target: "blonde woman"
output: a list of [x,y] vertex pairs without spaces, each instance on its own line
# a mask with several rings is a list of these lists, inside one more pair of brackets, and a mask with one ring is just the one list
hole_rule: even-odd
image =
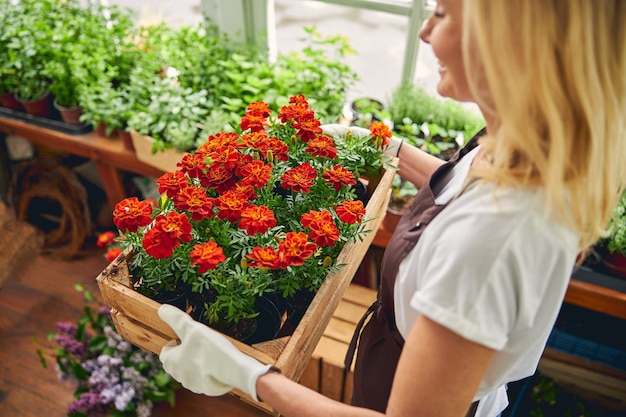
[[179,334],[181,345],[164,347],[160,356],[166,370],[193,392],[219,396],[235,387],[263,400],[287,417],[330,416],[497,416],[507,405],[506,384],[533,374],[560,307],[577,254],[601,236],[624,185],[626,87],[626,2],[622,0],[441,0],[419,34],[430,45],[440,61],[438,93],[457,100],[477,102],[488,126],[447,163],[393,140],[387,151],[400,157],[400,174],[420,187],[420,193],[394,233],[383,259],[379,299],[370,310],[372,317],[361,332],[355,370],[353,407],[333,401],[286,379],[276,371],[239,352],[221,335],[196,323],[175,307],[163,306],[158,313]]

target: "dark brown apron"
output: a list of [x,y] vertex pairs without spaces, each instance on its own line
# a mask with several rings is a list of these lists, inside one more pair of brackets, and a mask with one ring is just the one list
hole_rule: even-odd
[[[438,168],[433,174],[426,185],[420,189],[414,200],[400,220],[385,250],[381,266],[381,281],[378,292],[377,299],[361,319],[357,326],[345,358],[345,369],[350,369],[358,341],[358,350],[354,373],[353,405],[369,408],[384,413],[386,409],[396,368],[404,342],[403,338],[396,327],[394,311],[394,286],[400,263],[415,246],[427,225],[444,209],[446,205],[436,205],[433,192],[446,173],[456,165],[461,158],[477,145],[478,138],[484,134],[484,128],[447,162]],[[473,416],[478,403],[473,403],[467,415]],[[373,316],[366,326],[362,327],[369,315]]]

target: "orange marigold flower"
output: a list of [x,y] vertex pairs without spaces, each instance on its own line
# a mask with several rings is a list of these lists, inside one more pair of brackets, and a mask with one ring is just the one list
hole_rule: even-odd
[[107,247],[113,243],[114,243],[116,236],[115,232],[110,231],[106,231],[98,235],[97,240],[97,247],[98,247],[102,248]]
[[296,94],[298,95],[291,96],[289,100],[290,105],[291,104],[300,105],[307,107],[309,106],[308,100],[306,98],[303,94]]
[[268,104],[262,101],[257,101],[259,102],[254,102],[249,104],[246,112],[247,114],[258,115],[266,119],[271,114],[271,110]]
[[239,173],[242,178],[242,182],[245,184],[250,184],[257,188],[261,188],[268,183],[272,176],[272,172],[273,166],[269,164],[265,164],[261,161],[255,160],[242,167]]
[[270,228],[276,226],[277,222],[274,215],[274,212],[265,206],[258,206],[252,205],[242,210],[241,215],[238,225],[239,228],[246,230],[246,233],[251,236],[258,233],[265,233]]
[[129,197],[116,204],[113,213],[115,225],[123,232],[135,232],[141,227],[146,226],[151,223],[152,219],[151,216],[153,208],[153,200],[145,200],[139,201],[137,197]]
[[320,135],[310,140],[307,144],[308,146],[305,151],[315,157],[321,157],[330,159],[334,159],[337,154],[337,150],[334,143],[333,139],[325,135]]
[[253,114],[247,114],[242,117],[241,121],[240,126],[243,131],[249,130],[253,132],[264,130],[266,123],[266,118],[262,116]]
[[105,257],[109,263],[113,261],[120,255],[122,251],[121,248],[117,247],[116,247],[108,250],[105,254]]
[[175,171],[166,173],[159,178],[156,182],[158,187],[158,190],[160,194],[166,193],[167,197],[172,198],[183,188],[189,185],[189,181],[182,171],[177,170]]
[[190,213],[193,220],[198,222],[204,218],[211,218],[213,215],[213,199],[207,196],[206,191],[202,188],[195,186],[189,186],[180,190],[174,199],[174,206],[179,210],[184,212],[186,211]]
[[359,200],[353,200],[349,201],[346,201],[337,206],[335,210],[340,220],[345,223],[349,224],[353,224],[361,221],[366,212],[363,202]]
[[282,268],[286,268],[289,266],[299,266],[304,264],[304,261],[313,255],[317,249],[317,245],[315,243],[307,241],[307,234],[300,232],[288,232],[284,240],[279,243],[278,258],[277,265]]
[[248,267],[252,267],[273,269],[276,268],[276,263],[278,260],[278,253],[274,248],[270,247],[257,247],[259,246],[253,248],[251,253],[245,256],[253,262],[248,263]]
[[289,160],[289,149],[288,145],[283,142],[276,137],[272,137],[267,140],[266,148],[262,154],[263,158],[267,158],[269,153],[271,153],[273,158],[280,161],[285,161],[285,162]]
[[296,192],[310,193],[310,189],[314,184],[313,180],[317,177],[317,172],[307,161],[297,167],[286,171],[281,178],[282,187],[287,190],[291,189]]
[[179,170],[186,174],[191,178],[199,178],[203,176],[205,171],[207,167],[205,160],[205,155],[201,154],[187,154],[176,164]]
[[178,239],[170,237],[169,234],[154,228],[147,231],[143,239],[142,244],[144,249],[148,255],[157,259],[163,259],[171,257],[175,248],[180,244]]
[[318,212],[312,211],[301,216],[301,222],[303,226],[311,229],[311,231],[308,235],[310,238],[315,240],[317,245],[322,246],[334,246],[339,238],[339,231],[334,222],[331,213],[326,210],[323,210]]
[[192,238],[191,230],[192,232],[192,227],[187,216],[184,214],[172,211],[164,215],[160,215],[155,218],[155,224],[154,228],[168,234],[172,238],[178,239],[183,242],[190,242]]
[[314,112],[310,110],[308,110],[298,118],[294,122],[293,126],[297,131],[296,135],[300,137],[302,142],[306,143],[310,140],[316,137],[317,135],[322,133],[321,124],[320,120],[316,119]]
[[280,109],[279,114],[279,118],[282,123],[287,123],[288,121],[292,121],[298,119],[304,115],[309,109],[308,104],[297,103],[290,105],[284,106]]
[[231,147],[224,147],[218,151],[212,152],[210,155],[212,162],[212,166],[216,163],[221,163],[227,169],[234,169],[238,164],[240,160],[240,154],[235,148]]
[[247,200],[247,196],[233,190],[227,191],[216,199],[216,206],[218,209],[218,218],[223,219],[228,219],[231,223],[235,223],[241,215],[241,212],[251,204]]
[[381,146],[387,146],[392,136],[392,133],[388,126],[385,123],[378,121],[372,123],[370,127],[370,131],[371,135],[375,138],[376,143],[377,143]]
[[225,146],[235,147],[239,149],[244,146],[239,142],[239,135],[234,132],[218,132],[217,134],[209,136],[206,142],[199,146],[195,153],[198,154],[206,155],[219,149]]
[[248,147],[257,150],[261,151],[266,148],[266,144],[269,137],[268,136],[267,131],[264,130],[260,131],[252,132],[242,135],[241,139],[244,144]]
[[344,185],[348,186],[357,184],[357,182],[354,176],[350,171],[343,167],[339,165],[335,165],[333,169],[327,170],[322,176],[326,183],[332,185],[335,190],[341,190],[342,186]]
[[218,265],[226,260],[226,256],[225,256],[222,248],[218,246],[215,242],[211,241],[195,245],[190,253],[191,263],[193,265],[198,265],[198,273],[204,273],[210,270],[216,269]]

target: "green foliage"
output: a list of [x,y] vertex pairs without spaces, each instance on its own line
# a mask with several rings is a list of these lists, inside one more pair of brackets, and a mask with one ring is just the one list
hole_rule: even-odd
[[483,127],[485,126],[485,122],[481,115],[465,108],[461,103],[448,99],[440,99],[428,93],[422,88],[409,84],[398,86],[393,93],[388,105],[388,109],[394,126],[394,130],[404,137],[408,142],[433,154],[439,154],[449,149],[454,150],[461,146]]
[[612,218],[608,226],[611,233],[602,241],[610,252],[617,252],[626,255],[626,191],[622,196],[618,204],[614,210]]

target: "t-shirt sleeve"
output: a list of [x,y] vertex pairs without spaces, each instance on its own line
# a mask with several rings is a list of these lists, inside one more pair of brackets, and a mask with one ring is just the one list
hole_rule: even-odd
[[555,269],[562,271],[564,262],[569,262],[568,252],[556,243],[551,228],[546,229],[536,217],[515,211],[502,210],[489,213],[453,209],[445,217],[445,226],[437,228],[439,234],[428,238],[429,261],[423,271],[423,283],[410,299],[410,305],[419,313],[450,329],[463,337],[496,350],[502,349],[513,331],[531,325],[536,318],[538,309],[547,287],[547,283]]

